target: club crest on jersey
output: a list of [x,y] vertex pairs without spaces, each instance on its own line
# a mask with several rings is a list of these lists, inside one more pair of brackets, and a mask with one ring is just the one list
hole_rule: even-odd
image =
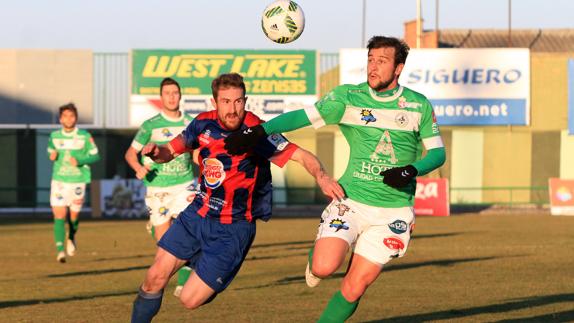
[[205,184],[207,187],[213,189],[219,187],[225,178],[226,174],[224,170],[224,166],[222,162],[215,158],[207,158],[202,161],[203,165],[203,169],[202,174],[204,178]]
[[408,125],[409,121],[408,117],[407,117],[406,113],[401,112],[396,115],[395,120],[396,124],[400,127],[405,127]]
[[373,110],[362,109],[361,112],[361,120],[364,121],[365,121],[365,125],[369,123],[370,122],[375,122],[378,120],[373,116],[372,111]]
[[337,229],[334,231],[337,232],[342,229],[345,230],[349,230],[349,226],[346,223],[346,222],[340,219],[335,219],[330,222],[329,227]]
[[163,128],[161,132],[164,137],[168,138],[172,136],[173,136],[173,135],[168,128]]

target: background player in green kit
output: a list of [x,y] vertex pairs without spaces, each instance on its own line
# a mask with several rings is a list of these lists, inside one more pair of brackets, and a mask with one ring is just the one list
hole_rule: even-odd
[[[136,173],[137,178],[143,180],[147,189],[145,201],[150,214],[150,221],[153,226],[154,237],[158,242],[171,224],[172,218],[176,217],[194,198],[194,180],[192,168],[192,158],[189,152],[180,155],[168,163],[162,164],[155,163],[148,157],[142,155],[140,164],[138,160],[138,154],[146,144],[153,143],[160,145],[167,143],[183,131],[193,118],[181,112],[179,106],[181,98],[180,86],[176,81],[170,78],[165,78],[160,84],[160,96],[162,104],[162,109],[160,113],[144,122],[137,133],[131,145],[125,153],[125,158],[129,165]],[[184,266],[178,273],[178,283],[174,294],[178,296],[190,273],[190,269]]]
[[[356,85],[340,85],[309,109],[293,111],[279,116],[264,124],[230,135],[226,140],[226,149],[232,154],[238,154],[250,149],[259,138],[268,134],[286,132],[312,124],[316,128],[329,124],[337,124],[350,146],[350,154],[347,169],[339,180],[348,197],[340,201],[334,200],[323,212],[314,248],[310,252],[306,273],[307,284],[311,287],[317,286],[321,279],[333,273],[341,266],[350,247],[355,246],[348,270],[341,284],[341,289],[332,297],[318,322],[343,322],[353,314],[361,297],[379,275],[384,264],[393,258],[403,256],[406,252],[415,221],[413,206],[417,175],[424,175],[441,166],[445,160],[445,150],[430,102],[421,94],[399,85],[398,80],[405,63],[409,49],[406,44],[395,38],[375,36],[368,42],[367,82]],[[427,150],[426,156],[420,160],[420,142]]]
[[91,136],[87,131],[76,128],[77,116],[77,109],[73,103],[59,107],[59,119],[62,129],[51,132],[48,143],[48,151],[49,159],[54,162],[52,174],[50,201],[54,216],[54,235],[57,251],[57,261],[64,263],[66,259],[64,242],[66,237],[65,224],[67,210],[69,206],[70,214],[68,237],[66,251],[69,256],[74,256],[76,249],[75,233],[77,233],[79,222],[79,213],[83,204],[86,184],[91,181],[91,173],[89,165],[100,159],[97,148]]

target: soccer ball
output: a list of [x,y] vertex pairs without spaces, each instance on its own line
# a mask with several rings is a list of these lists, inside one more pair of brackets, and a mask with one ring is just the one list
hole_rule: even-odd
[[303,10],[298,4],[293,1],[285,0],[277,0],[266,7],[263,13],[261,22],[263,31],[268,38],[273,41],[280,44],[289,43],[297,39],[302,33],[304,29],[305,21]]

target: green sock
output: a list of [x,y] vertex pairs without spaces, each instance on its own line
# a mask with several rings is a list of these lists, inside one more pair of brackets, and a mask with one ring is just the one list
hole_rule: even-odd
[[79,225],[79,219],[75,219],[77,220],[70,220],[69,223],[69,232],[68,237],[70,240],[74,240],[75,238],[75,234],[77,233]]
[[64,243],[66,235],[65,228],[65,220],[63,219],[54,219],[54,237],[56,245],[57,250],[58,252],[63,251],[64,251]]
[[347,320],[355,311],[358,305],[359,301],[351,302],[347,301],[342,294],[341,291],[337,291],[333,296],[317,322],[320,323],[341,323]]
[[308,254],[308,258],[309,268],[311,271],[312,267],[312,261],[314,250],[314,244],[310,249]]
[[191,274],[191,268],[187,267],[188,266],[183,266],[183,267],[179,269],[178,273],[177,286],[183,286],[189,278]]
[[150,232],[151,230],[151,235],[154,240],[155,238],[155,226],[152,226]]

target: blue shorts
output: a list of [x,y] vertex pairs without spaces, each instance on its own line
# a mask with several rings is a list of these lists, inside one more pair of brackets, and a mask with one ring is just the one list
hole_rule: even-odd
[[218,293],[224,290],[237,274],[245,258],[256,235],[256,222],[238,222],[230,224],[223,224],[214,218],[203,218],[198,215],[182,212],[159,241],[158,246],[164,249],[176,257],[190,262],[190,267],[194,268],[196,273],[204,282]]

